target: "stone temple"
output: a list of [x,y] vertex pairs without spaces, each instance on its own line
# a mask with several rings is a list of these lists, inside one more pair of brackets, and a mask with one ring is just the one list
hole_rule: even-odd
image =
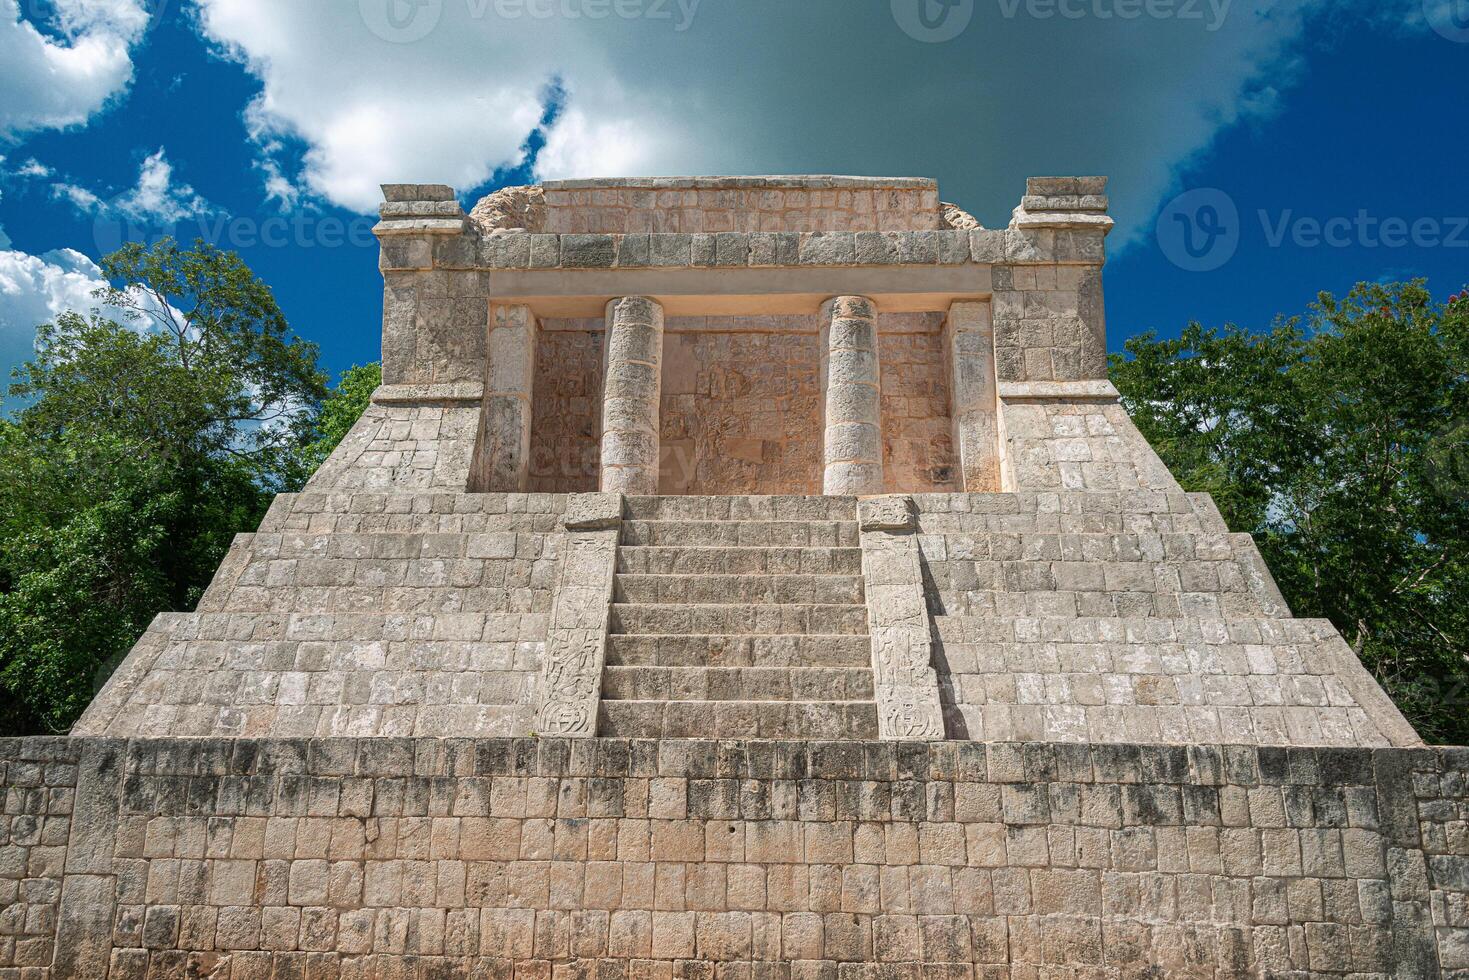
[[387,185],[380,214],[384,383],[347,439],[300,493],[280,496],[255,534],[240,534],[196,612],[160,615],[67,738],[0,739],[0,978],[498,978],[502,980],[1085,980],[1179,977],[1469,977],[1469,750],[1425,746],[1330,624],[1292,617],[1249,535],[1230,533],[1208,495],[1185,492],[1131,423],[1108,380],[1101,268],[1110,225],[1102,177],[1032,178],[1006,229],[986,229],[924,178],[742,177],[562,181],[495,192],[466,215],[449,186]]

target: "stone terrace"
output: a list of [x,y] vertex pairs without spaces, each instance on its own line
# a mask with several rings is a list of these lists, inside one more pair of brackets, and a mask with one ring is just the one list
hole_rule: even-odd
[[160,615],[66,738],[0,740],[0,980],[491,978],[506,980],[1128,980],[1134,978],[1469,977],[1469,754],[1425,746],[1329,622],[1293,618],[1250,536],[1230,532],[1207,494],[1185,493],[1129,419],[1106,376],[1104,178],[1032,178],[1007,227],[986,230],[923,178],[721,177],[569,181],[496,191],[467,214],[443,185],[387,185],[381,214],[384,384],[350,434],[300,493],[280,496],[257,531],[238,536],[196,611]]

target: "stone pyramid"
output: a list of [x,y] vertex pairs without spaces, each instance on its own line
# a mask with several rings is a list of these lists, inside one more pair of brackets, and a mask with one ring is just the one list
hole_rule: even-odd
[[1208,495],[1184,492],[1129,420],[1107,378],[1102,283],[1107,202],[1103,178],[1033,178],[1006,229],[986,229],[922,178],[716,177],[565,181],[495,192],[466,215],[448,186],[388,185],[381,211],[384,384],[347,439],[300,493],[280,496],[256,533],[240,535],[196,611],[160,615],[67,738],[0,740],[0,978],[502,978],[506,980],[1092,980],[1153,977],[1469,977],[1469,750],[1426,748],[1329,622],[1293,619],[1249,535],[1230,533]]

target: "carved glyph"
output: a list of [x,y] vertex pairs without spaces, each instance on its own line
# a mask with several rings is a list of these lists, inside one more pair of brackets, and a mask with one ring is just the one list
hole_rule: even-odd
[[904,496],[864,501],[861,529],[862,562],[869,621],[880,738],[896,740],[942,740],[945,734],[936,673],[931,665],[932,651],[917,540],[913,532],[911,501]]
[[536,730],[539,734],[572,737],[595,737],[619,529],[613,528],[588,531],[568,531],[566,554],[548,636],[542,673]]

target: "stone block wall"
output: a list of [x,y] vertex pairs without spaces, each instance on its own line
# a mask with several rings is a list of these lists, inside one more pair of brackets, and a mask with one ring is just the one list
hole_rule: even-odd
[[598,483],[605,330],[601,318],[593,320],[542,319],[538,335],[532,403],[530,490],[534,492],[574,493],[596,491]]
[[943,227],[936,181],[918,178],[796,178],[709,177],[703,178],[639,178],[551,181],[543,185],[545,206],[544,227],[534,229],[550,233],[693,233],[807,231],[902,231],[935,230]]
[[78,734],[205,736],[290,736],[517,734],[529,732],[565,537],[558,523],[567,498],[561,495],[357,491],[350,488],[279,496],[257,533],[241,537],[195,612],[161,614],[73,730]]
[[[661,410],[661,494],[820,494],[822,445],[819,322],[814,315],[732,317],[670,317],[665,321]],[[887,488],[894,492],[930,492],[953,488],[955,477],[942,314],[879,314],[884,460]],[[586,492],[597,486],[597,440],[604,327],[602,318],[541,320],[533,404],[531,490],[547,492]]]
[[81,742],[62,739],[32,739],[0,743],[0,976],[46,978],[53,960],[68,843],[71,835]]
[[803,494],[820,492],[821,440],[819,339],[815,318],[801,316],[670,318],[665,332],[662,424],[663,470],[659,491],[666,494]]
[[950,383],[945,364],[947,353],[943,331],[945,317],[941,314],[880,314],[878,339],[881,382],[881,408],[885,486],[888,492],[923,493],[959,489],[951,417]]
[[1230,534],[1207,494],[1119,492],[916,495],[919,543],[951,738],[1336,745],[1413,745],[1418,737],[1328,621],[1293,620],[1248,534]]
[[1468,754],[1464,750],[941,744],[583,740],[334,739],[313,741],[0,739],[0,785],[5,798],[0,887],[16,897],[0,916],[0,976],[46,978],[488,977],[582,975],[719,980],[760,976],[807,980],[936,976],[1465,977],[1469,930]]

